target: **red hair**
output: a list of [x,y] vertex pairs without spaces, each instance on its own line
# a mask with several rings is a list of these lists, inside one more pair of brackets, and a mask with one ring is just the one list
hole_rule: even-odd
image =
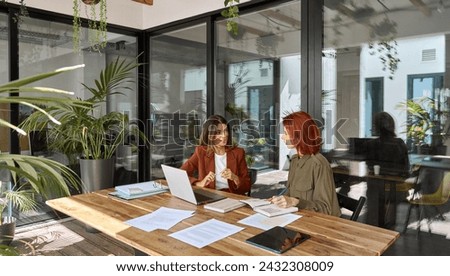
[[282,122],[290,138],[291,142],[301,154],[305,154],[309,155],[319,153],[322,141],[322,140],[318,126],[312,118],[308,113],[302,111],[298,111],[290,114],[284,117]]

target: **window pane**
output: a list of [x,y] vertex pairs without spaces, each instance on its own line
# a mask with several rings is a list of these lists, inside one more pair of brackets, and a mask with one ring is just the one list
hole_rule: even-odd
[[[329,92],[329,97],[323,97],[323,115],[327,122],[326,131],[334,129],[335,133],[328,133],[325,143],[326,148],[348,148],[348,137],[373,137],[371,120],[377,111],[384,111],[390,114],[395,120],[397,136],[408,142],[409,153],[417,153],[424,144],[429,148],[428,152],[434,154],[446,154],[445,148],[441,147],[447,140],[440,134],[448,131],[445,127],[449,111],[448,103],[450,74],[448,61],[450,25],[450,7],[447,1],[431,0],[420,1],[423,5],[414,4],[419,1],[343,1],[325,0],[324,21],[323,90]],[[408,99],[416,102],[428,96],[435,107],[422,105],[424,111],[430,115],[430,121],[434,126],[423,133],[425,139],[419,138],[420,133],[408,131],[415,117],[404,109]],[[416,131],[421,131],[419,124]],[[337,125],[341,127],[331,128]]]
[[179,167],[192,153],[198,139],[201,124],[206,118],[206,25],[202,24],[152,37],[150,41],[150,107],[151,129],[151,156],[152,179],[164,177],[159,165],[166,164]]
[[[9,67],[8,62],[9,58],[8,43],[8,19],[7,15],[0,13],[0,37],[1,35],[0,44],[0,66],[1,70],[0,77],[0,83],[4,83],[8,82],[9,72]],[[9,134],[10,133],[9,128],[4,127],[0,127],[0,152],[9,152],[9,147],[10,143]],[[7,121],[9,121],[9,104],[0,103],[0,119]]]
[[233,135],[236,142],[245,149],[247,154],[255,157],[255,162],[251,167],[258,170],[274,168],[282,169],[287,161],[288,149],[283,145],[279,148],[278,123],[281,117],[287,112],[300,109],[300,1],[293,1],[260,11],[241,15],[237,21],[238,25],[238,34],[231,33],[226,30],[226,21],[220,21],[216,23],[217,35],[217,58],[216,99],[214,103],[216,113],[224,115],[233,125]]
[[[34,83],[32,85],[62,89],[68,91],[73,91],[76,98],[87,99],[92,97],[92,93],[81,84],[83,83],[90,87],[95,87],[95,80],[100,79],[100,72],[108,64],[114,61],[119,56],[123,59],[134,61],[137,55],[136,44],[137,38],[113,33],[107,33],[107,46],[100,52],[89,50],[87,38],[82,35],[81,48],[80,52],[74,52],[72,44],[72,25],[69,25],[26,17],[24,17],[19,30],[19,76],[23,77],[52,71],[59,68],[81,64],[85,64],[85,67]],[[73,165],[76,171],[80,150],[56,152],[51,147],[54,137],[29,135],[20,141],[21,151],[26,154],[41,155],[50,157],[65,164]],[[128,113],[131,122],[137,121],[137,76],[135,83],[126,84],[131,89],[112,89],[112,93],[123,93],[108,96],[106,102],[95,108],[93,114],[97,117],[113,111],[118,111]],[[115,184],[124,184],[137,181],[137,152],[124,151],[120,145],[116,160],[116,165]],[[31,114],[32,110],[25,106],[20,106],[20,119],[22,120]],[[82,34],[86,34],[87,30],[82,28]]]

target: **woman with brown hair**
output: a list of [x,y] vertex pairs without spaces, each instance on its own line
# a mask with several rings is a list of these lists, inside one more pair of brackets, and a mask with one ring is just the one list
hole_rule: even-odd
[[181,168],[187,171],[192,185],[226,191],[239,194],[247,194],[250,190],[250,179],[245,158],[245,151],[241,148],[232,145],[231,135],[229,133],[230,129],[225,118],[219,115],[211,115],[204,124],[200,139],[200,145],[196,147],[194,154],[183,164]]
[[289,114],[283,118],[284,133],[281,138],[289,149],[296,149],[297,154],[293,155],[291,159],[287,185],[287,191],[285,195],[271,197],[272,203],[285,208],[295,206],[301,209],[307,209],[331,215],[337,216],[341,215],[340,208],[338,204],[332,169],[326,158],[319,152],[322,141],[319,130],[316,124],[309,114],[305,112],[300,111]]

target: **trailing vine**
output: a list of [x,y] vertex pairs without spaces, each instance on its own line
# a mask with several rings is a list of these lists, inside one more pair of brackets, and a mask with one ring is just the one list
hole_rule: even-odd
[[[385,17],[384,20],[377,24],[373,24],[371,28],[369,46],[369,53],[372,55],[379,54],[379,58],[381,62],[383,67],[383,71],[389,70],[389,79],[393,79],[395,73],[398,68],[398,63],[401,61],[398,57],[398,50],[397,52],[398,44],[395,38],[397,33],[396,29],[397,25],[396,22],[392,21],[387,17]],[[372,42],[377,38],[378,42]]]
[[[106,47],[107,43],[107,0],[73,0],[73,47],[74,51],[79,52],[80,50],[81,23],[80,14],[80,10],[82,5],[81,1],[84,3],[85,13],[88,20],[88,38],[91,50],[98,51]],[[96,11],[98,6],[98,12]]]
[[[23,17],[25,17],[29,16],[28,10],[26,5],[25,0],[20,0],[19,2],[20,4],[19,11],[15,13],[14,14],[13,21],[19,25],[23,22]],[[7,0],[1,0],[1,2],[5,5],[7,2]]]
[[239,8],[236,6],[241,2],[238,0],[224,0],[224,5],[226,9],[221,11],[221,15],[226,18],[227,18],[226,27],[227,31],[233,34],[234,35],[238,35],[238,23],[234,20],[239,17]]
[[80,50],[80,37],[81,23],[79,5],[79,1],[77,0],[73,0],[73,48],[75,52],[79,52]]

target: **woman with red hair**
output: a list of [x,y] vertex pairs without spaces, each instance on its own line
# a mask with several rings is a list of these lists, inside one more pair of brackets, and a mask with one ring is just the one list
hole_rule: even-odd
[[285,208],[295,206],[301,209],[307,209],[331,215],[337,216],[341,215],[340,209],[337,198],[332,169],[326,158],[319,152],[322,142],[319,129],[314,121],[308,113],[300,111],[289,114],[283,118],[284,133],[281,138],[285,143],[289,149],[296,149],[297,154],[293,155],[291,159],[288,179],[287,184],[287,191],[285,195],[271,197],[272,203]]

